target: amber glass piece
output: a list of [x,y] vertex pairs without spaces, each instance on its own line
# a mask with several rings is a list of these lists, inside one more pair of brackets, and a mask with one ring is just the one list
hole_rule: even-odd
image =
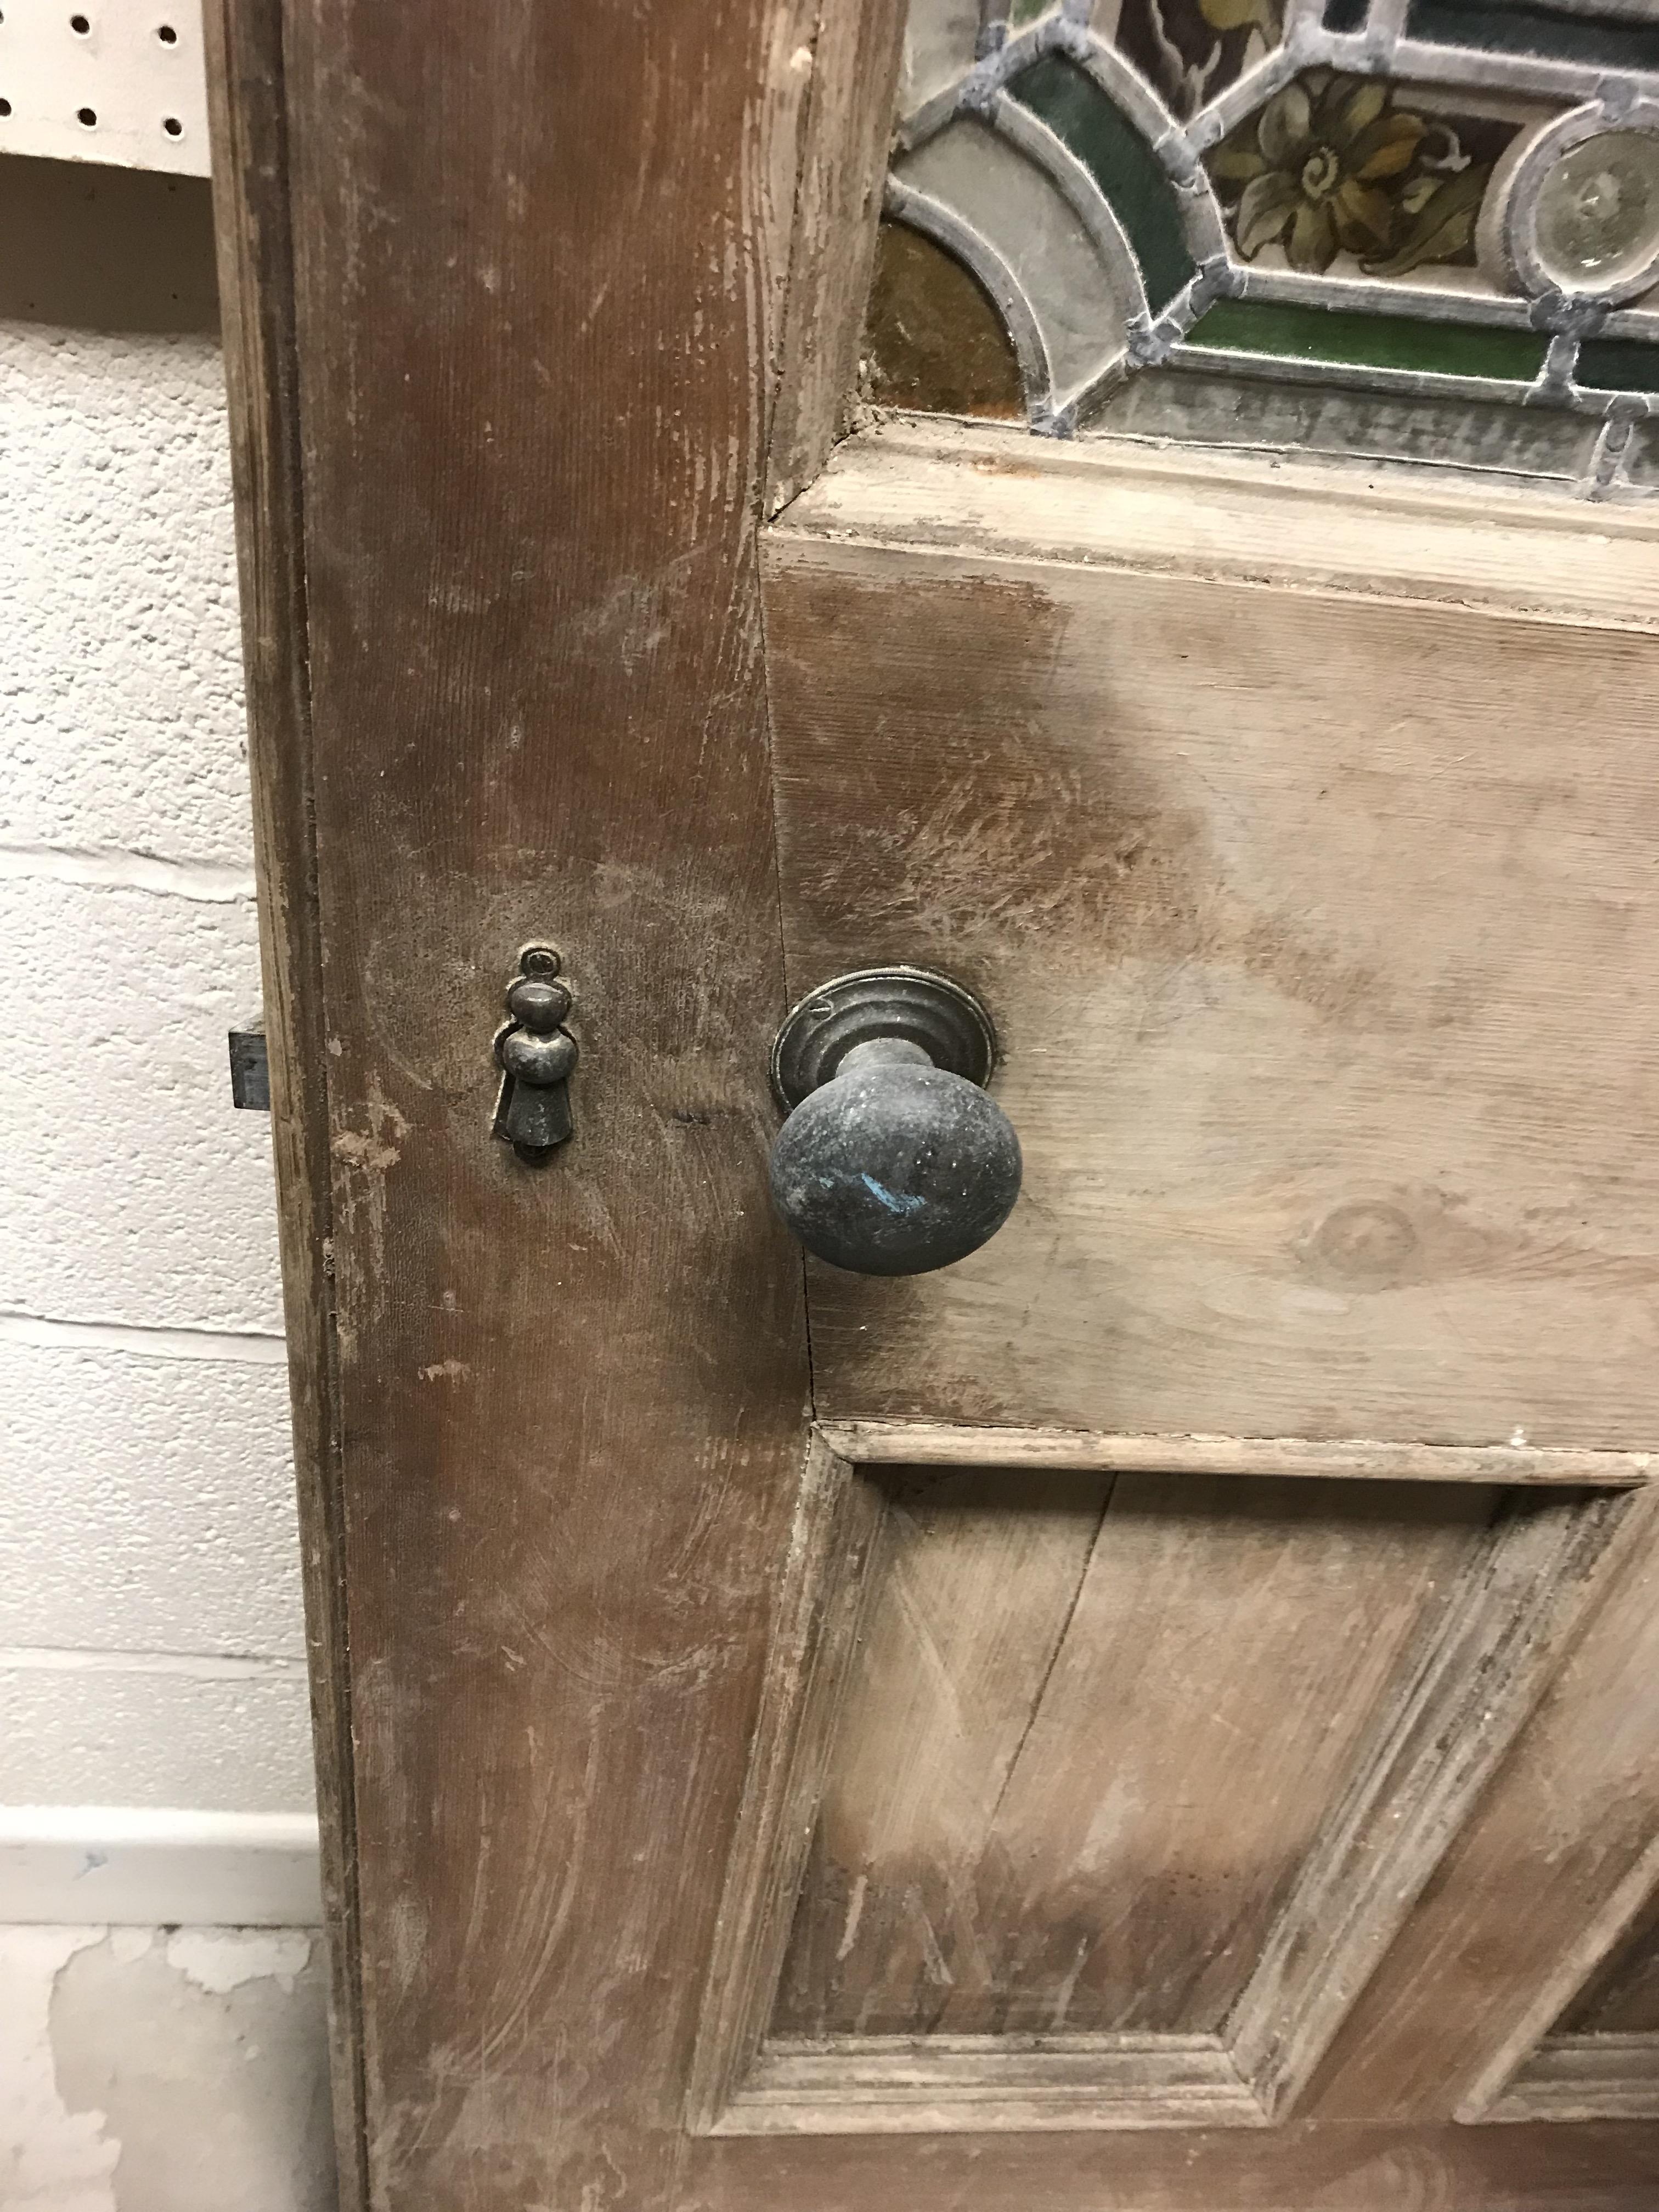
[[931,239],[903,224],[884,222],[879,229],[875,270],[863,347],[866,394],[876,405],[1024,421],[1026,411],[1018,359],[994,306],[974,276]]

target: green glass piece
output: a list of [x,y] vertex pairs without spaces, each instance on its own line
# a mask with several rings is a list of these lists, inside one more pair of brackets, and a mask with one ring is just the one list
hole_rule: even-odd
[[1596,339],[1584,342],[1580,349],[1574,380],[1583,388],[1596,390],[1637,390],[1659,392],[1659,345],[1616,339]]
[[1338,364],[1420,371],[1441,374],[1530,382],[1542,368],[1548,341],[1535,332],[1262,301],[1219,301],[1206,313],[1188,342],[1194,346],[1231,351],[1249,351]]
[[1521,54],[1584,63],[1605,69],[1650,70],[1659,65],[1659,23],[1630,21],[1610,12],[1604,15],[1575,7],[1492,3],[1492,0],[1412,0],[1406,23],[1408,37],[1492,52]]
[[1008,88],[1012,95],[1048,125],[1089,172],[1121,222],[1138,260],[1153,312],[1160,312],[1196,273],[1186,242],[1171,184],[1148,146],[1113,102],[1085,74],[1060,58],[1049,54],[1018,76]]

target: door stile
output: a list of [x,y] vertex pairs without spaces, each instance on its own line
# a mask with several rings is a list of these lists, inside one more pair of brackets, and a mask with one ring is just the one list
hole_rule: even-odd
[[343,2212],[368,2203],[360,1946],[344,1528],[344,1477],[331,1261],[332,1231],[322,939],[314,842],[315,803],[292,228],[281,0],[213,0],[204,9],[222,331],[231,439],[264,1012],[270,1059],[271,1111],[329,1965],[331,2075]]
[[[350,2205],[679,2201],[681,2104],[715,1906],[704,1870],[727,1855],[804,1434],[806,1385],[799,1260],[765,1206],[766,1046],[784,1006],[757,563],[778,379],[788,379],[792,482],[828,452],[856,337],[885,147],[897,9],[881,0],[853,21],[811,0],[658,0],[644,16],[491,15],[459,39],[448,10],[228,0],[212,15],[217,162],[278,1157],[333,1951],[343,2189]],[[501,994],[526,942],[563,950],[581,1056],[568,1157],[528,1173],[490,1135]]]

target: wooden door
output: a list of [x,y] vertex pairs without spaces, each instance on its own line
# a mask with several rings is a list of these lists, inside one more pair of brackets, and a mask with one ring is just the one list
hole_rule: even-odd
[[[914,416],[852,418],[902,23],[890,0],[645,0],[629,8],[228,0],[210,12],[277,1146],[328,1856],[344,2199],[397,2212],[1636,2212],[1659,2191],[1659,1635],[1650,1460],[1659,1376],[1655,684],[1659,528],[1634,502]],[[960,1267],[890,1281],[804,1263],[767,1201],[771,1035],[793,996],[883,961],[943,969],[989,1006],[1026,1180],[1008,1225]],[[529,945],[557,946],[578,1048],[571,1142],[532,1165],[495,1133],[501,996]]]

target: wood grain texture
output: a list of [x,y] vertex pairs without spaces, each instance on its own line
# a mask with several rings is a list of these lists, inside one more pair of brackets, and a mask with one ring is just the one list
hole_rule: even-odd
[[1540,1449],[1523,1446],[1462,1447],[1356,1440],[1176,1436],[1111,1436],[1078,1431],[974,1426],[967,1424],[831,1420],[817,1424],[817,1432],[834,1452],[860,1465],[961,1466],[1251,1476],[1283,1475],[1316,1480],[1465,1483],[1501,1487],[1628,1488],[1652,1480],[1659,1462],[1653,1454]]
[[1559,495],[1445,482],[1431,471],[1366,474],[1312,459],[1035,439],[1022,429],[900,417],[863,428],[836,448],[823,473],[780,526],[783,532],[919,552],[973,549],[981,555],[1234,582],[1242,576],[1297,594],[1323,592],[1659,633],[1659,519],[1644,507],[1587,510]]
[[[1645,703],[1659,666],[1648,604],[1613,627],[1615,594],[1650,582],[1651,542],[1553,520],[1532,536],[1602,623],[1384,600],[1354,589],[1270,589],[1253,580],[1270,523],[1297,538],[1307,574],[1371,557],[1372,505],[1327,486],[1321,504],[1254,478],[1249,512],[1188,476],[1178,483],[1194,547],[1219,574],[1108,568],[1121,507],[1131,542],[1145,475],[1093,466],[1093,566],[1067,535],[1082,504],[1072,476],[973,448],[945,465],[842,459],[766,537],[764,560],[791,987],[875,960],[939,965],[981,993],[1003,1033],[998,1091],[1025,1149],[1025,1192],[1006,1229],[957,1268],[895,1284],[809,1271],[819,1416],[1152,1432],[1646,1450],[1659,1426],[1659,1160],[1649,1136],[1659,1083],[1659,1016],[1629,984],[1659,953],[1649,880],[1659,819]],[[1010,471],[1024,505],[1025,550],[987,550],[972,518]],[[1421,570],[1433,575],[1476,529],[1425,502],[1409,517]],[[929,550],[876,541],[883,516],[902,504],[927,517]]]
[[1650,2033],[1608,2033],[1548,2038],[1483,2118],[1494,2122],[1581,2122],[1601,2119],[1659,2120],[1659,2036]]
[[1422,1891],[1413,1913],[1341,2026],[1303,2104],[1304,2113],[1326,2119],[1475,2118],[1488,2110],[1640,1906],[1648,1878],[1644,1865],[1659,1832],[1659,1704],[1651,1692],[1659,1650],[1654,1493],[1645,1490],[1628,1500],[1587,1599],[1587,1613],[1531,1720]]
[[[886,1843],[898,1836],[923,1877],[941,1857],[965,1864],[984,1846],[1075,1611],[1111,1486],[1097,1476],[1049,1474],[1010,1491],[1006,1473],[972,1469],[869,1481],[817,1439],[807,1457],[703,2017],[687,2117],[695,2130],[724,2133],[1261,2125],[1262,2111],[1215,2036],[1077,2034],[810,2038],[762,2030],[787,2027],[793,1994],[815,2008],[811,1936],[793,1966],[805,1989],[791,1993],[784,1947],[792,1928],[823,1929],[822,1870],[808,1848],[823,1836],[838,1756],[854,1825],[872,1802]],[[851,1957],[867,1903],[872,1924],[891,1916],[878,1867],[830,1932],[829,1978]],[[1468,1493],[1455,1499],[1454,1519],[1468,1514]],[[901,1927],[894,1948],[915,1957]]]
[[721,2134],[889,2134],[1261,2127],[1267,2118],[1217,2036],[1065,2034],[1030,2039],[1015,2036],[837,2037],[823,2041],[781,2036],[769,2042],[720,2118]]
[[[1491,1480],[1640,1479],[1655,1429],[1654,1039],[1644,1012],[1655,805],[1643,730],[1659,560],[1646,525],[1255,471],[899,436],[852,441],[772,537],[773,652],[763,633],[759,523],[834,435],[896,11],[764,0],[487,12],[456,27],[428,0],[223,0],[218,135],[289,1291],[338,1947],[348,2197],[386,2212],[1649,2212],[1659,2173],[1650,2129],[1447,2124],[1477,2089],[1491,2113],[1622,1927],[1651,1838],[1652,1493],[1530,1509],[1620,1524],[1596,1613],[1573,1647],[1567,1552],[1476,1594],[1459,1548]],[[799,1261],[765,1211],[766,1044],[782,1004],[767,678],[779,704],[790,961],[935,957],[988,991],[1008,1031],[1005,1087],[1036,1166],[1022,1277],[890,1286],[864,1318],[815,1291],[824,1410],[912,1419],[1045,1433],[993,1475],[948,1475],[980,1519],[971,1550],[904,1560],[906,1636],[883,1620],[879,1476],[808,1437]],[[763,2035],[828,1768],[862,1779],[836,1818],[998,1861],[976,1941],[1036,1929],[1035,1959],[963,1987],[1073,2017],[1043,1914],[1089,1849],[1088,1785],[1157,1764],[1173,1791],[1108,1825],[1099,1858],[1153,1972],[1109,1957],[1090,2017],[1218,2021],[1213,2032],[826,2039]],[[574,1145],[538,1173],[491,1140],[491,1036],[520,945],[564,947],[581,1048]],[[1100,1530],[1158,1493],[1210,1522],[1206,1539],[1102,1551]],[[1280,1980],[1242,2083],[1237,1976],[1260,1930]],[[1210,1864],[1228,1815],[1249,1864],[1184,1922],[1159,1880]],[[1214,1539],[1248,1516],[1241,1474],[1297,1492],[1294,1540]],[[1109,1451],[1167,1430],[1175,1465],[1123,1468]],[[1300,2118],[1267,2127],[1256,2092],[1285,2109],[1335,2029]],[[1295,1926],[1341,1973],[1296,1978]],[[1097,1458],[1053,1458],[1054,1431],[1088,1431]],[[1499,1756],[1554,1667],[1533,1730]]]
[[1005,1475],[970,1469],[900,1482],[887,1492],[886,1527],[816,1803],[812,1850],[805,1868],[770,2032],[783,2036],[986,2031],[1018,2024],[988,2015],[1020,2000],[1052,2008],[1054,1972],[1034,1955],[1017,1990],[997,1950],[1019,1930],[984,1920],[975,1895],[998,1814],[1069,1631],[1107,1504],[1108,1484],[1098,1476],[1061,1474],[1031,1477],[1016,1495]]
[[1650,2212],[1659,2182],[1659,2137],[1650,2125],[1601,2124],[1570,2128],[1343,2127],[1126,2133],[1104,2144],[1098,2134],[712,2137],[699,2142],[687,2166],[685,2206],[693,2212],[870,2212],[870,2207],[901,2206],[912,2212]]
[[[290,665],[308,651],[339,1364],[370,2169],[376,2206],[679,2205],[680,2112],[700,1985],[759,1691],[763,1630],[788,1526],[805,1390],[797,1259],[765,1207],[766,1048],[781,1005],[755,548],[799,152],[800,11],[761,0],[669,0],[589,15],[579,38],[558,10],[452,11],[291,0],[284,38],[308,602],[306,635],[283,635]],[[493,1139],[491,1039],[520,946],[549,939],[564,948],[581,1050],[574,1144],[538,1173]]]
[[1620,1557],[1621,1526],[1633,1517],[1628,1498],[1602,1496],[1576,1505],[1521,1494],[1507,1500],[1454,1585],[1445,1591],[1436,1632],[1425,1635],[1398,1701],[1384,1711],[1366,1759],[1332,1806],[1227,2029],[1231,2052],[1271,2118],[1296,2111],[1377,1967],[1412,1923],[1413,1910],[1530,1717],[1580,1624],[1601,1595]]
[[1485,2068],[1465,2097],[1457,2116],[1466,2121],[1649,2117],[1659,2083],[1659,2040],[1650,2026],[1650,1965],[1656,1882],[1659,1882],[1659,1832],[1610,1888],[1590,1900],[1590,1909],[1577,1925],[1558,1929],[1555,1954],[1488,2051]]
[[[777,2037],[880,2034],[1217,2033],[1255,1968],[1273,1916],[1366,1737],[1404,1652],[1476,1543],[1492,1510],[1488,1493],[1120,1475],[1105,1501],[1100,1478],[973,1474],[902,1484],[842,1712],[773,2025]],[[1065,1480],[1097,1487],[1071,1499],[1048,1494]]]
[[1599,1959],[1595,1971],[1577,1993],[1556,2025],[1561,2033],[1570,2034],[1624,2034],[1659,2033],[1659,1838],[1657,1834],[1648,1853],[1637,1863],[1609,1907],[1612,1931],[1598,1930],[1603,1938],[1589,1954]]
[[811,46],[803,45],[790,56],[790,67],[810,71],[811,82],[802,134],[801,170],[782,343],[782,363],[770,458],[768,512],[775,514],[815,479],[847,425],[858,381],[859,353],[871,283],[905,15],[904,0],[829,0],[820,5]]
[[270,1066],[270,1126],[276,1174],[330,1972],[331,2072],[342,2212],[357,2212],[368,2203],[355,1797],[348,1638],[343,1473],[330,1259],[332,1224],[321,933],[313,832],[315,798],[283,46],[279,0],[214,0],[204,9],[222,319],[231,440],[265,1029]]
[[[1490,1494],[1473,1488],[988,1468],[859,1472],[817,1440],[809,1463],[699,2055],[700,2132],[844,2134],[1260,2126],[1291,2113],[1581,1626],[1622,1573],[1638,1510],[1628,1495]],[[881,1527],[847,1500],[886,1497]]]
[[702,2133],[719,2123],[755,2063],[770,2015],[854,1646],[862,1622],[874,1551],[886,1526],[880,1494],[815,1437],[807,1453],[776,1607],[736,1839],[726,1875],[686,2104],[687,2125]]

